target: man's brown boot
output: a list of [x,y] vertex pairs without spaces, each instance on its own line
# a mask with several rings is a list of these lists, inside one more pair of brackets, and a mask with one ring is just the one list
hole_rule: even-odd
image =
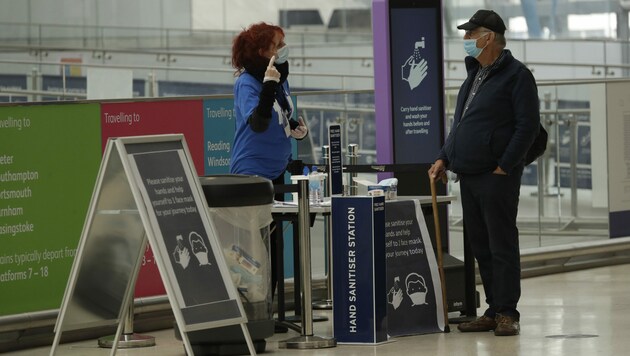
[[473,321],[464,323],[460,323],[457,327],[459,331],[464,332],[484,332],[493,330],[497,327],[497,323],[494,319],[484,315]]
[[496,321],[497,325],[495,329],[495,336],[512,336],[520,334],[520,326],[519,322],[516,318],[499,314],[496,315]]

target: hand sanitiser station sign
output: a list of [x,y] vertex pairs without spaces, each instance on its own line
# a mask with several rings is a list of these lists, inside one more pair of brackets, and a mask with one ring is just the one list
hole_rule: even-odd
[[386,267],[385,248],[384,197],[358,196],[346,197],[332,196],[333,248],[333,333],[338,343],[361,343],[376,344],[387,341],[387,317],[386,277],[384,272]]

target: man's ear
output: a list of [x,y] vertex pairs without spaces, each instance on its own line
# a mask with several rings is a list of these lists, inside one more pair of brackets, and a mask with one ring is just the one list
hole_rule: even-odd
[[486,37],[488,37],[488,41],[490,42],[494,42],[496,37],[496,32],[490,32],[488,36]]

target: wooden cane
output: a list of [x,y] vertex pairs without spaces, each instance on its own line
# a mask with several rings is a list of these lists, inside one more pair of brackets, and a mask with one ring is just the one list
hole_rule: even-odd
[[431,189],[432,201],[432,205],[434,221],[436,240],[437,258],[439,274],[441,281],[442,298],[445,327],[444,332],[450,332],[449,324],[448,319],[448,308],[446,296],[446,284],[443,265],[443,258],[441,238],[439,215],[438,214],[437,198],[436,187],[435,179],[429,174]]

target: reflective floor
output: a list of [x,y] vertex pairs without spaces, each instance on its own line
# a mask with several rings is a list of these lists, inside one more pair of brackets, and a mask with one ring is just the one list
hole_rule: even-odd
[[[278,342],[299,335],[293,331],[283,334],[277,334],[268,340],[266,354],[301,355],[397,355],[544,355],[627,355],[630,348],[630,264],[523,279],[523,294],[520,305],[521,317],[521,335],[513,337],[495,337],[493,333],[460,333],[452,323],[450,333],[443,333],[393,338],[390,342],[378,346],[366,345],[339,345],[333,348],[314,350],[294,350],[278,349]],[[157,346],[140,349],[119,350],[116,355],[185,355],[183,344],[175,339],[173,330],[163,330],[148,333],[156,338]],[[57,355],[108,355],[111,350],[98,348],[95,340],[59,345]],[[315,322],[314,331],[315,336],[332,337],[332,322]],[[7,353],[16,356],[47,356],[51,347],[40,348]],[[325,314],[330,315],[331,311],[315,311],[316,315]]]

